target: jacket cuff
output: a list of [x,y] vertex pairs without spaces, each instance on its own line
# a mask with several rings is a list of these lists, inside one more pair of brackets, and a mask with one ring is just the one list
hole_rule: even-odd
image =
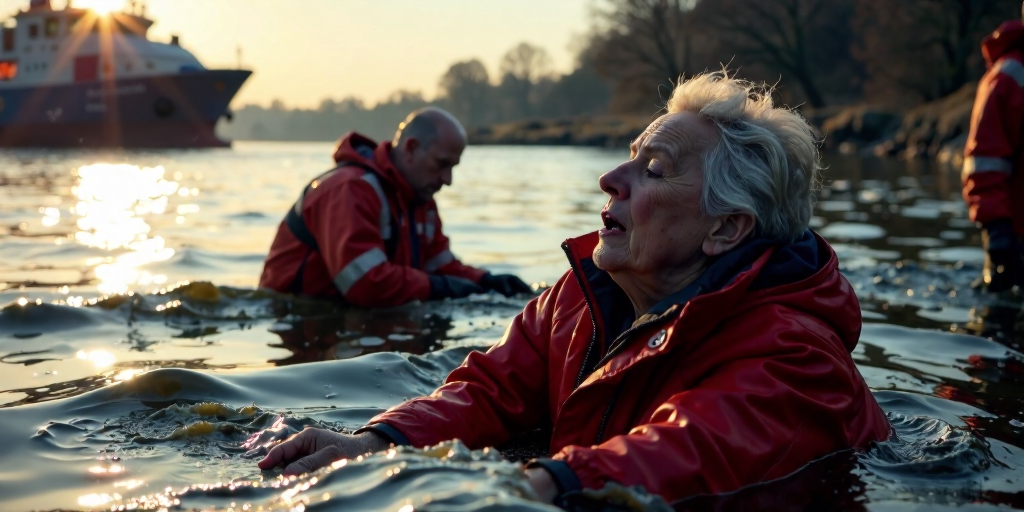
[[408,438],[399,430],[385,423],[378,423],[365,426],[353,432],[357,434],[365,432],[372,432],[381,436],[388,440],[396,446],[410,446],[411,444]]
[[985,230],[1000,229],[1006,230],[1009,232],[1013,232],[1014,224],[1012,218],[1001,217],[1003,218],[998,218],[982,224]]
[[559,495],[582,490],[582,485],[580,480],[568,464],[563,461],[546,458],[532,460],[527,464],[527,468],[533,468],[540,467],[547,471],[552,477],[559,490]]

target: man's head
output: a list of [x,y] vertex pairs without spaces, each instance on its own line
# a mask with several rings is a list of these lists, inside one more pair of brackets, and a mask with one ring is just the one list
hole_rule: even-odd
[[467,144],[466,132],[458,120],[444,110],[434,107],[427,107],[413,112],[400,124],[392,142],[392,160],[396,168],[403,176],[414,191],[419,201],[429,202],[442,186],[453,184],[452,168],[459,163],[461,155]]

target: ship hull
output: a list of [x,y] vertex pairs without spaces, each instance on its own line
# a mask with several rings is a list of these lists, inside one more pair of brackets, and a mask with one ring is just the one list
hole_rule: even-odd
[[222,147],[229,144],[216,136],[214,130],[217,121],[226,113],[231,100],[252,72],[241,70],[205,70],[182,74],[16,89],[0,89],[0,147],[110,147],[143,148]]

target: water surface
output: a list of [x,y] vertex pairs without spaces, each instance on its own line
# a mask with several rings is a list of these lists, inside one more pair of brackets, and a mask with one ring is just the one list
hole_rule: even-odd
[[[330,166],[330,144],[239,143],[231,150],[124,152],[0,151],[0,442],[0,510],[143,508],[302,510],[320,508],[355,510],[539,510],[510,459],[536,452],[535,444],[472,453],[456,443],[436,450],[397,450],[294,480],[259,471],[241,445],[269,427],[282,435],[309,425],[352,430],[383,409],[432,390],[469,351],[493,344],[526,301],[490,296],[364,312],[254,290],[265,254],[282,215],[308,180]],[[1013,297],[989,298],[970,289],[983,257],[976,228],[967,220],[954,170],[925,164],[831,157],[813,225],[834,245],[862,303],[866,326],[854,358],[899,435],[865,454],[837,453],[788,478],[722,497],[697,497],[675,506],[695,510],[938,510],[957,507],[985,510],[1001,506],[1024,507],[1024,358],[1020,351],[1020,308]],[[624,152],[582,148],[469,147],[455,174],[455,185],[438,195],[446,231],[462,260],[498,272],[514,272],[543,287],[568,268],[558,244],[564,239],[597,228],[604,197],[597,189],[596,178],[622,160]],[[657,507],[657,501],[632,490],[611,489],[581,501],[583,509],[632,502]]]

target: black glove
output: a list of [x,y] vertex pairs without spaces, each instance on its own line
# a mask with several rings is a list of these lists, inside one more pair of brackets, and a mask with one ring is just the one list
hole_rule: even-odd
[[484,293],[485,290],[471,280],[450,276],[445,276],[431,275],[429,278],[431,288],[430,293],[430,300],[437,300],[447,298],[461,298],[477,293]]
[[984,225],[987,242],[985,247],[989,263],[985,269],[987,288],[989,292],[997,293],[1008,290],[1014,286],[1021,284],[1021,279],[1024,275],[1024,260],[1022,260],[1022,246],[1016,233],[1011,219],[999,219]]
[[485,289],[495,291],[507,297],[510,297],[520,293],[532,293],[532,287],[514,275],[508,274],[503,274],[495,275],[488,273],[483,276],[480,281],[480,285]]

